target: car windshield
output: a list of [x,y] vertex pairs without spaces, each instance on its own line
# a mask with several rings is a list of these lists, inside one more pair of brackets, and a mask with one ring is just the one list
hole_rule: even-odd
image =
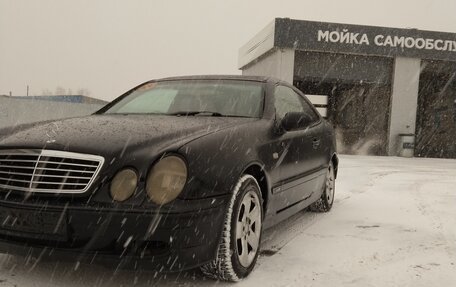
[[166,81],[147,83],[135,89],[108,108],[104,113],[109,114],[144,114],[210,116],[243,117],[255,118],[260,117],[263,105],[263,100],[264,96],[262,84],[258,82],[227,80],[180,80],[175,81]]

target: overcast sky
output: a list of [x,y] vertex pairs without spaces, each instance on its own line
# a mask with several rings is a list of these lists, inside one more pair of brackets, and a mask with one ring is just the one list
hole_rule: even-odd
[[58,86],[75,91],[81,88],[87,88],[93,97],[111,100],[133,86],[150,79],[168,76],[195,74],[239,74],[237,63],[238,49],[276,17],[287,17],[297,19],[404,28],[414,28],[439,31],[456,32],[456,0],[381,0],[375,1],[341,0],[298,0],[294,1],[238,0],[180,0],[132,0],[128,1],[106,0],[42,0],[38,1],[12,0],[0,0],[0,95],[12,92],[14,96],[26,95],[26,86],[30,85],[30,95],[41,95],[45,89],[54,92]]

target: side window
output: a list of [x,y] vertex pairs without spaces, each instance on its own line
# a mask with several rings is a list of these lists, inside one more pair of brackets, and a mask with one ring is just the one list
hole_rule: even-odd
[[275,105],[276,113],[279,119],[283,118],[287,112],[304,112],[304,110],[301,99],[299,97],[293,90],[287,87],[283,86],[277,86],[275,90]]
[[275,90],[275,105],[276,113],[279,119],[283,118],[287,112],[303,112],[311,116],[314,121],[317,121],[319,117],[312,108],[306,101],[302,99],[302,97],[289,87],[283,86],[277,86]]
[[[303,105],[304,111],[304,112],[310,116],[311,116],[312,120],[315,122],[319,120],[319,116],[307,101],[301,99]],[[300,98],[302,97],[298,95]]]

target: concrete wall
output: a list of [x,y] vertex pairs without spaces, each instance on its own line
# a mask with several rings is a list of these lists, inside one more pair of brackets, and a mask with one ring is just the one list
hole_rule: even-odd
[[6,127],[27,123],[53,119],[65,118],[88,115],[96,111],[102,107],[102,105],[96,104],[69,103],[61,102],[57,102],[46,100],[29,99],[0,96],[0,129]]
[[295,52],[293,49],[275,49],[263,56],[256,61],[242,68],[242,75],[249,75],[268,76],[275,77],[290,83],[293,83],[294,72]]
[[415,134],[419,82],[421,59],[397,57],[395,59],[393,81],[393,88],[391,100],[391,105],[389,129],[389,134],[388,155],[398,155],[399,151],[399,134]]

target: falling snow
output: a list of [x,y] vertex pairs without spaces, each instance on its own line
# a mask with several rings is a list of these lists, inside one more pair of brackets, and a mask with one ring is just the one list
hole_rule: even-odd
[[[266,230],[263,237],[261,256],[257,266],[249,278],[237,284],[237,286],[302,286],[303,282],[308,286],[453,286],[456,279],[456,256],[455,231],[456,219],[454,186],[456,182],[456,162],[451,160],[431,159],[407,159],[387,157],[342,156],[335,203],[331,212],[322,214],[303,211],[290,218],[278,226]],[[1,255],[0,260],[0,286],[215,286],[225,286],[225,283],[212,281],[203,277],[197,269],[178,273],[162,273],[154,271],[112,268],[73,262],[44,262],[36,259]]]

